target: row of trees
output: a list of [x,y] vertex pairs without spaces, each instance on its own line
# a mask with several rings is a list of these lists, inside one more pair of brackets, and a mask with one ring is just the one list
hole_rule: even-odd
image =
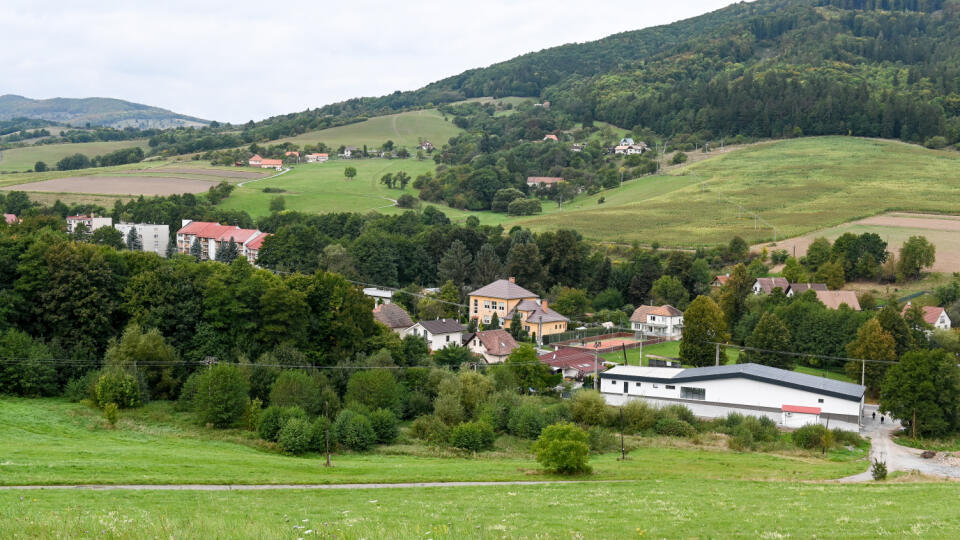
[[[132,163],[137,163],[143,160],[145,156],[143,149],[138,146],[118,150],[102,155],[97,155],[91,159],[84,154],[79,153],[68,156],[61,159],[56,163],[56,168],[61,171],[83,169],[93,167],[103,167],[120,165]],[[35,165],[34,170],[39,173],[47,170],[47,165],[41,161]]]

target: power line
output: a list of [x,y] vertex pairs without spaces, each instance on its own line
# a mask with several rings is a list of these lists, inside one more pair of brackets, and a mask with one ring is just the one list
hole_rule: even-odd
[[765,349],[715,342],[704,342],[704,343],[739,349],[739,350],[777,354],[788,356],[814,358],[845,361],[846,362],[865,362],[887,364],[897,364],[900,362],[894,361],[850,358],[848,357],[843,357],[805,353],[798,353],[787,351],[781,351]]

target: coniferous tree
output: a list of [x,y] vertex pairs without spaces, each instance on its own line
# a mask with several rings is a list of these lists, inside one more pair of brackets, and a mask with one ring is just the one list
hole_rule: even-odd
[[763,313],[752,334],[746,340],[746,346],[765,350],[763,351],[745,351],[741,356],[740,362],[750,362],[788,370],[792,370],[794,366],[794,356],[764,351],[774,351],[791,352],[791,336],[788,327],[774,313]]
[[489,244],[484,244],[479,250],[474,260],[473,280],[475,286],[483,286],[495,280],[501,275],[502,263],[496,252],[495,248]]
[[439,262],[437,269],[439,279],[444,282],[449,280],[459,287],[467,283],[469,277],[472,260],[472,257],[463,242],[456,240],[451,243],[450,247],[444,254]]
[[[699,367],[715,364],[716,343],[723,343],[729,340],[724,313],[713,299],[707,296],[698,296],[690,305],[684,313],[684,324],[679,351],[680,358],[686,363]],[[727,360],[725,349],[721,346],[720,355],[720,364],[725,364]]]
[[142,240],[140,235],[135,227],[131,227],[128,232],[126,239],[126,246],[128,250],[133,251],[142,251],[143,247]]
[[202,256],[202,249],[199,238],[195,238],[195,239],[190,248],[190,254],[198,260],[200,260]]
[[239,247],[235,240],[231,237],[230,241],[222,248],[217,252],[217,260],[226,264],[232,263],[239,255]]

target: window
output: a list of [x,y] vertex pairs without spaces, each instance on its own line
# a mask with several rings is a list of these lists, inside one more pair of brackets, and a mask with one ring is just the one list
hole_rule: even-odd
[[652,384],[652,387],[655,388],[659,388],[659,385],[657,384]]
[[484,303],[484,308],[486,309],[490,309],[490,302],[489,300],[485,300]]
[[500,302],[499,305],[499,310],[503,311],[505,308],[506,307],[504,302]]
[[824,399],[823,398],[819,398],[818,401],[818,403],[824,403]]
[[635,382],[635,387],[640,387],[641,385],[641,383],[639,382]]
[[671,390],[675,389],[675,385],[666,385],[665,388],[669,390]]
[[450,335],[447,335],[446,338],[446,342],[450,342]]
[[701,388],[691,387],[687,387],[681,386],[681,398],[684,399],[701,400],[705,400],[705,389]]
[[617,381],[616,380],[612,380],[610,381],[612,385],[616,385],[617,383]]

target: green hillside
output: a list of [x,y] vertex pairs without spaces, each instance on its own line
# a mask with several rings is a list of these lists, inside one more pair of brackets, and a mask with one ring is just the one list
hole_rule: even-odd
[[165,128],[185,126],[202,126],[209,123],[205,120],[180,114],[161,108],[110,98],[84,98],[80,99],[68,98],[34,99],[10,94],[0,96],[0,121],[15,118],[36,118],[66,124],[81,126],[88,124],[95,126],[150,128]]
[[274,143],[290,142],[300,145],[322,142],[335,149],[341,145],[361,147],[365,145],[371,148],[379,147],[389,139],[399,147],[404,146],[412,150],[421,140],[428,140],[439,146],[462,131],[435,109],[413,111],[377,117],[357,123],[304,133],[296,136],[280,139]]
[[36,145],[10,149],[0,151],[0,171],[19,172],[32,170],[37,161],[44,161],[48,167],[53,168],[57,161],[67,156],[79,153],[92,157],[108,153],[116,150],[138,146],[147,151],[148,147],[146,139],[134,140],[65,144]]
[[[721,155],[661,176],[646,177],[626,183],[624,187],[577,200],[579,207],[561,213],[526,219],[518,222],[539,231],[571,226],[590,239],[690,246],[724,243],[737,234],[752,242],[773,239],[775,226],[781,239],[891,210],[903,210],[960,213],[960,155],[953,152],[936,151],[892,141],[839,137],[818,137],[763,143]],[[768,223],[754,228],[753,212]],[[598,197],[605,197],[605,204],[596,204]]]

